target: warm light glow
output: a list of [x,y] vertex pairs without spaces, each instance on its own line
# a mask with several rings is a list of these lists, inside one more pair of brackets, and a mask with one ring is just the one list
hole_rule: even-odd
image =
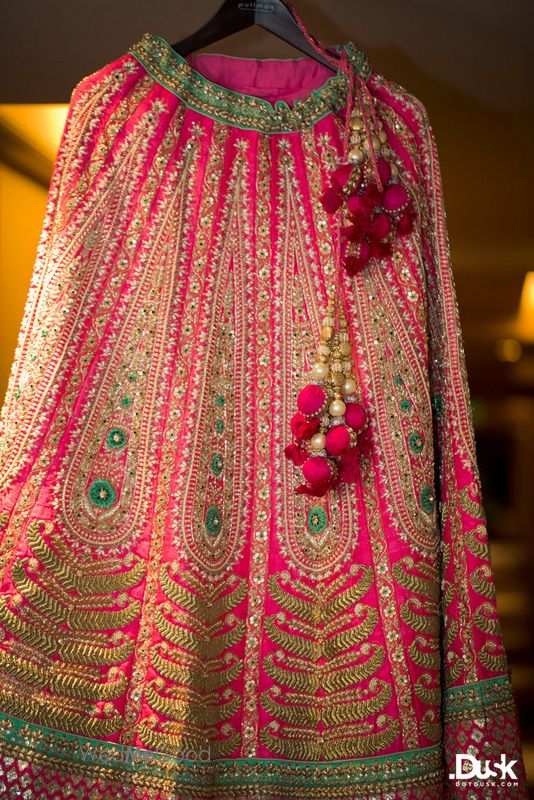
[[68,109],[68,104],[0,104],[0,118],[36,149],[45,155],[53,162],[55,159],[60,139],[64,126]]
[[496,342],[495,351],[498,359],[503,362],[512,363],[516,362],[521,358],[522,352],[522,348],[520,342],[512,338],[507,338],[505,339],[500,339]]
[[529,271],[525,276],[523,285],[517,323],[518,335],[523,339],[529,341],[534,341],[534,271]]

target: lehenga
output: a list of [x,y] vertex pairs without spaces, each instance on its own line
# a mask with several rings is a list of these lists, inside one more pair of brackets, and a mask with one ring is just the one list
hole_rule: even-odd
[[[319,201],[338,159],[347,80],[310,58],[255,60],[205,53],[184,59],[160,36],[147,33],[124,54],[75,85],[54,168],[43,227],[0,422],[0,785],[2,798],[223,799],[400,798],[527,798],[514,693],[500,626],[481,495],[435,140],[425,108],[415,96],[374,70],[352,41],[343,46],[357,75],[364,77],[418,216],[412,235],[397,239],[392,253],[341,281],[362,396],[368,414],[370,452],[357,483],[321,498],[295,493],[299,478],[283,453],[295,397],[310,366],[333,269],[333,222]],[[492,779],[454,779],[457,753],[494,764],[503,754],[514,765]]]

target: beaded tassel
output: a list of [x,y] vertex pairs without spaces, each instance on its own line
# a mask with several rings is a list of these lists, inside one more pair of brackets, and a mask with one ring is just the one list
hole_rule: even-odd
[[[341,163],[330,175],[330,183],[320,199],[326,212],[332,214],[339,212],[342,222],[348,214],[349,225],[339,225],[339,234],[336,238],[336,263],[351,276],[358,274],[372,258],[383,258],[391,253],[393,237],[410,233],[413,227],[415,213],[406,188],[398,182],[398,170],[382,124],[375,111],[375,101],[365,81],[359,76],[355,90],[355,73],[346,52],[334,58],[306,29],[292,5],[286,3],[309,42],[347,76],[348,98],[343,135],[343,150]],[[315,364],[311,371],[309,382],[299,393],[297,399],[298,411],[293,415],[290,426],[294,441],[284,449],[285,456],[302,469],[306,482],[295,489],[296,493],[320,496],[343,483],[355,483],[358,477],[360,452],[365,447],[362,441],[367,420],[365,408],[356,396],[357,384],[352,362],[347,322],[341,300],[341,289],[339,279],[330,292]]]
[[311,382],[300,391],[297,400],[298,410],[291,419],[291,430],[296,442],[287,447],[285,453],[296,465],[302,465],[303,474],[308,482],[294,491],[319,496],[325,494],[328,489],[336,487],[340,482],[353,483],[357,479],[358,453],[356,446],[358,433],[366,424],[366,411],[356,397],[357,383],[353,371],[347,321],[341,307],[336,303],[336,297],[333,292],[329,298],[318,347],[316,361],[311,371]]

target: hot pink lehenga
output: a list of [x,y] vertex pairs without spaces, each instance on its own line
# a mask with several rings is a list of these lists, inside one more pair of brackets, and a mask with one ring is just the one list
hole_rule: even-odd
[[[320,201],[340,155],[346,80],[310,58],[259,61],[205,53],[184,59],[156,34],[144,34],[127,53],[80,81],[74,89],[50,187],[47,209],[1,418],[0,565],[0,792],[1,798],[211,800],[510,798],[527,798],[515,701],[500,628],[481,496],[435,141],[424,106],[401,86],[375,72],[352,42],[343,45],[358,76],[364,77],[417,214],[412,234],[395,239],[393,251],[353,276],[342,272],[341,287],[362,401],[368,413],[367,450],[357,481],[319,498],[294,492],[301,478],[284,453],[296,397],[312,365],[334,263],[334,222]],[[504,754],[511,769],[489,781],[451,779],[457,753],[494,764]]]

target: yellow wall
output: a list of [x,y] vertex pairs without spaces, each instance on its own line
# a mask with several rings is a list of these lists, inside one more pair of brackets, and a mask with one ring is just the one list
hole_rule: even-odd
[[43,223],[48,193],[43,187],[0,163],[0,397],[3,402],[23,314],[25,301],[28,293],[40,235]]

